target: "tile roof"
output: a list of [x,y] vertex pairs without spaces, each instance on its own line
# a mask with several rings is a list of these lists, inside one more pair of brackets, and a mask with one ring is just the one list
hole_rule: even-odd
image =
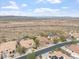
[[72,59],[70,57],[60,51],[54,51],[52,54],[52,56],[56,56],[59,57],[63,56],[64,58],[65,59]]
[[71,45],[68,47],[66,47],[74,52],[78,53],[79,55],[79,45],[71,44],[73,45]]

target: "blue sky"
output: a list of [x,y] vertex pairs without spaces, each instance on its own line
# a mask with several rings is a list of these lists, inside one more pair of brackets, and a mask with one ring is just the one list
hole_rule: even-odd
[[24,16],[68,16],[75,17],[79,17],[79,0],[0,0],[0,15],[9,15]]

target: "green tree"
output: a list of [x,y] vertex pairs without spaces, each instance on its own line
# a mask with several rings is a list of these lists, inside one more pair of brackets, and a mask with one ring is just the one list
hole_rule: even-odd
[[49,34],[45,32],[41,32],[40,34],[39,32],[40,36],[45,37],[49,36],[47,35]]
[[29,38],[32,39],[35,41],[37,38],[38,37],[32,36]]
[[33,36],[29,38],[31,38],[31,40],[32,38],[35,43],[35,48],[37,49],[38,46],[39,48],[39,39],[38,41],[37,37]]
[[60,36],[60,37],[59,41],[63,42],[66,41],[65,37],[64,36]]
[[36,45],[36,48],[39,47],[40,43],[39,45],[39,40],[37,39],[34,41]]
[[29,38],[29,36],[24,36],[23,39]]
[[35,53],[33,52],[31,53],[29,53],[26,57],[26,59],[36,59]]
[[22,54],[26,53],[26,48],[23,47],[19,45],[17,45],[16,50],[16,52],[20,53],[18,54]]
[[59,42],[59,40],[58,39],[54,39],[53,42],[55,44]]

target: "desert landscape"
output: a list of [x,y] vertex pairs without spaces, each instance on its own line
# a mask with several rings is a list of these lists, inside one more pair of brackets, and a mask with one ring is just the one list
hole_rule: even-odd
[[[22,38],[21,37],[21,36],[26,35],[35,35],[40,33],[41,32],[49,32],[58,30],[61,31],[61,30],[68,33],[70,31],[74,31],[79,32],[79,22],[78,18],[33,18],[33,21],[30,17],[28,20],[28,17],[25,17],[26,19],[23,18],[19,20],[16,16],[14,20],[14,17],[7,17],[9,16],[5,17],[0,18],[0,19],[4,19],[0,21],[0,37],[1,41],[3,39],[9,40]],[[8,18],[9,18],[9,20],[5,20]]]

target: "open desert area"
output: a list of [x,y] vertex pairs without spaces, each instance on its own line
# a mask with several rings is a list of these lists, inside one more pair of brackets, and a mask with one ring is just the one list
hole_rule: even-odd
[[[26,17],[19,20],[19,18],[15,17],[15,20],[14,17],[7,17],[9,16],[0,18],[1,19],[0,22],[0,39],[4,39],[8,40],[17,39],[21,38],[23,35],[37,35],[38,34],[39,36],[39,33],[44,32],[60,31],[63,31],[69,33],[69,31],[79,32],[79,19],[78,21],[79,18],[63,18],[65,17],[61,18],[62,17],[56,18],[32,18],[34,19]],[[9,18],[9,20],[6,19]]]

